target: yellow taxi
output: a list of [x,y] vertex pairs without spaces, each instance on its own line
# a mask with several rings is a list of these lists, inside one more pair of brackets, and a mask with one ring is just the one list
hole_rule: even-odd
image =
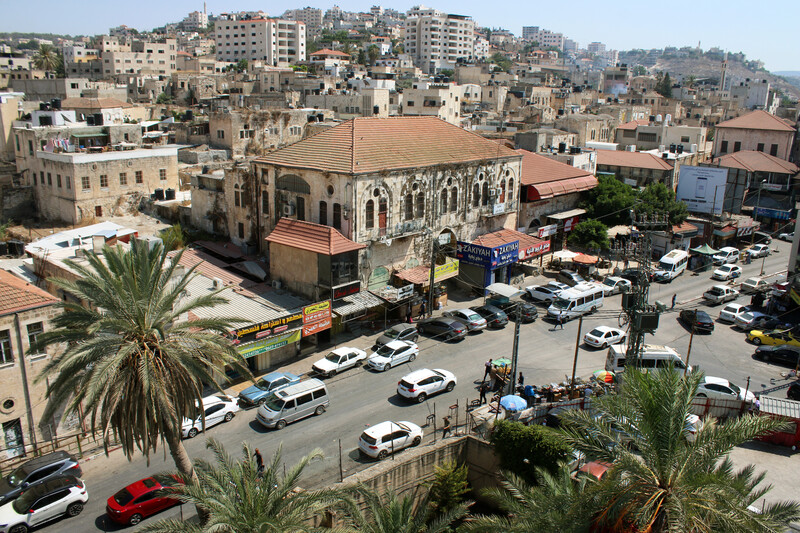
[[786,344],[800,347],[800,340],[789,331],[783,330],[778,330],[766,332],[759,330],[751,330],[746,337],[756,345],[782,345]]

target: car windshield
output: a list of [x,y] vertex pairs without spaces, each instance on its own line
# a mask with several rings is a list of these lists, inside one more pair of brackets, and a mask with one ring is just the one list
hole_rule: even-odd
[[337,354],[332,352],[333,353],[328,354],[325,358],[327,360],[334,363],[338,363],[340,358],[341,357]]
[[561,298],[557,298],[552,304],[555,308],[560,309],[565,309],[570,305],[570,301],[566,299]]
[[29,510],[40,494],[36,491],[26,491],[18,498],[12,503],[12,507],[18,514],[25,515]]
[[382,345],[375,353],[380,356],[390,356],[394,353],[395,349],[394,348],[390,348],[386,345]]
[[133,499],[132,494],[125,488],[116,493],[113,497],[114,501],[121,506],[125,506],[130,503]]
[[733,268],[729,266],[721,266],[719,270],[723,272],[726,272],[731,270]]
[[400,331],[396,330],[397,329],[390,328],[384,332],[384,336],[389,337],[387,338],[395,339],[400,335]]
[[675,265],[673,263],[665,261],[660,261],[659,264],[659,269],[661,270],[668,271],[672,271]]
[[616,283],[615,281],[607,278],[603,280],[603,284],[610,287],[614,287]]
[[601,337],[604,333],[604,332],[598,329],[592,329],[594,330],[590,331],[589,335],[596,337]]
[[6,480],[9,485],[13,487],[19,486],[22,481],[25,477],[25,473],[22,466],[15,470],[7,476]]
[[729,382],[728,385],[730,388],[738,394],[741,394],[741,388],[734,384]]
[[273,395],[265,403],[266,407],[270,410],[276,412],[280,412],[284,406],[284,402]]
[[264,379],[260,379],[256,384],[257,387],[262,390],[267,391],[270,389],[271,384],[272,383]]

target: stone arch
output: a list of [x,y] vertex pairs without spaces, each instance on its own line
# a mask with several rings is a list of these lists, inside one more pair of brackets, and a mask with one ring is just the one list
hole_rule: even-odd
[[289,174],[278,177],[276,180],[276,190],[280,190],[298,193],[299,194],[311,194],[310,185],[302,177],[292,174]]

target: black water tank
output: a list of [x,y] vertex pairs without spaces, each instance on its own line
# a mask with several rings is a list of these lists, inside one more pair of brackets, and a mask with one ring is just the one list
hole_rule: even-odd
[[566,151],[567,146],[565,142],[560,142],[558,146],[558,152],[561,153],[565,153]]
[[0,241],[0,256],[4,256],[7,255],[8,251],[8,246],[6,242],[4,241]]
[[165,200],[175,200],[176,196],[176,190],[172,188],[168,188],[165,192]]
[[164,190],[161,188],[156,188],[154,191],[154,196],[157,201],[163,201],[165,198]]
[[190,109],[185,111],[184,117],[185,121],[192,121],[193,119],[193,111]]
[[62,102],[60,98],[55,98],[51,100],[52,109],[55,110],[61,110],[61,104]]
[[8,255],[15,257],[19,257],[24,255],[24,243],[19,240],[7,240],[8,250]]

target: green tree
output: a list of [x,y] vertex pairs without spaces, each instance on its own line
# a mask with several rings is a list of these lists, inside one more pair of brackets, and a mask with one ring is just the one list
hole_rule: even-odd
[[489,61],[494,64],[504,72],[509,72],[512,65],[512,61],[504,55],[499,52],[495,52],[490,58]]
[[758,488],[764,475],[755,475],[752,465],[735,472],[727,455],[733,448],[779,427],[781,422],[771,418],[747,414],[720,424],[708,419],[692,440],[687,438],[686,420],[702,374],[694,372],[685,377],[673,368],[647,373],[628,366],[620,393],[606,395],[593,399],[591,412],[573,410],[562,413],[560,431],[568,443],[588,457],[609,462],[615,465],[593,489],[591,505],[585,502],[586,511],[606,526],[623,525],[628,530],[649,531],[656,533],[671,531],[698,531],[754,532],[783,530],[790,521],[800,518],[800,506],[794,501],[766,505],[761,513],[752,513],[747,507],[763,497],[770,487]]
[[657,93],[667,98],[672,98],[672,82],[669,73],[661,75],[659,71],[659,77],[657,77],[657,83],[655,89]]
[[74,281],[57,278],[49,279],[56,287],[84,301],[86,308],[71,301],[59,303],[63,312],[52,320],[53,329],[38,336],[29,353],[42,353],[47,346],[64,346],[64,351],[52,358],[37,377],[36,382],[48,381],[47,396],[49,400],[42,417],[48,420],[63,407],[66,414],[80,413],[89,418],[92,432],[100,428],[106,447],[113,433],[118,439],[127,458],[140,451],[147,457],[165,442],[178,469],[187,481],[196,479],[191,461],[181,441],[181,425],[184,418],[196,418],[202,414],[198,408],[206,383],[218,387],[217,376],[224,375],[224,366],[231,365],[246,376],[250,374],[243,359],[226,336],[241,319],[223,317],[186,320],[187,314],[228,302],[217,291],[187,299],[184,292],[195,275],[193,268],[182,274],[176,270],[182,251],[169,260],[166,251],[160,244],[151,248],[145,241],[133,240],[129,249],[105,246],[101,254],[87,251],[85,262],[64,261],[79,277]]
[[557,471],[559,464],[567,459],[571,448],[562,442],[559,436],[552,433],[546,427],[535,425],[527,426],[519,422],[502,420],[495,425],[490,439],[500,460],[501,467],[506,470],[512,471],[529,483],[536,484],[537,467],[552,472]]
[[673,224],[679,224],[688,218],[688,209],[685,203],[681,201],[676,201],[675,192],[663,183],[651,183],[639,194],[639,202],[635,208],[636,214],[645,214],[649,215],[662,214],[668,214],[670,223]]
[[150,533],[237,533],[304,532],[313,530],[307,522],[310,517],[326,508],[341,503],[342,493],[331,488],[314,491],[298,491],[298,481],[310,462],[323,457],[322,450],[314,450],[286,471],[281,461],[281,447],[277,450],[260,475],[254,457],[254,450],[246,443],[242,443],[242,459],[236,460],[229,455],[221,443],[214,439],[209,439],[206,445],[213,453],[215,463],[199,460],[195,462],[199,483],[176,486],[176,499],[194,505],[204,512],[205,519],[201,525],[175,519],[163,520],[141,530]]
[[684,79],[684,84],[689,88],[693,88],[697,81],[697,79],[695,75],[691,74]]
[[633,69],[633,75],[636,76],[643,76],[647,74],[647,70],[644,66],[640,65],[636,65]]
[[589,219],[578,223],[568,237],[568,241],[570,245],[592,251],[604,251],[610,249],[610,244],[608,236],[608,227],[597,219]]
[[584,193],[584,200],[581,205],[587,212],[587,218],[600,219],[609,226],[621,224],[626,225],[630,224],[630,216],[629,211],[637,201],[638,195],[636,189],[622,182],[612,175],[598,175],[598,186]]
[[165,104],[169,104],[172,102],[173,98],[165,92],[162,92],[156,99],[156,103],[161,105]]
[[454,69],[443,69],[439,72],[442,76],[446,76],[452,79],[455,73]]
[[445,513],[456,508],[464,502],[464,496],[469,490],[467,479],[468,471],[466,465],[460,465],[456,462],[452,460],[444,462],[441,466],[435,466],[435,476],[429,487],[429,494],[431,506],[435,513]]
[[367,64],[367,60],[366,55],[363,49],[364,48],[359,48],[358,53],[357,63],[362,64],[360,65],[365,65]]
[[54,71],[58,68],[59,58],[63,65],[63,58],[60,58],[55,48],[51,45],[47,44],[41,44],[33,57],[33,61],[35,68],[47,71]]
[[177,223],[162,231],[160,234],[164,247],[168,251],[178,250],[185,247],[187,237],[180,224],[181,223]]
[[374,65],[380,56],[380,51],[377,45],[372,45],[368,46],[367,53],[367,57],[370,65]]

